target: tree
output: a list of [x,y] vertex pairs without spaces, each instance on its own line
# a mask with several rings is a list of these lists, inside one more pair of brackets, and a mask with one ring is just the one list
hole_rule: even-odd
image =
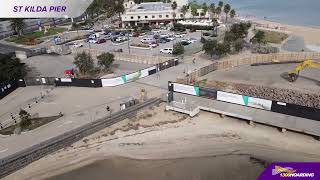
[[249,41],[253,43],[258,43],[260,48],[261,43],[265,43],[265,32],[264,32],[260,30],[258,30],[255,34],[255,36]]
[[226,22],[227,24],[228,13],[230,12],[231,8],[232,7],[228,4],[227,3],[224,7],[224,12],[226,15]]
[[195,6],[191,6],[191,13],[193,17],[194,20],[194,17],[198,15],[197,7]]
[[77,36],[79,39],[79,30],[81,26],[78,24],[74,22],[72,24],[72,29],[77,31]]
[[111,65],[114,61],[114,54],[112,54],[108,52],[106,53],[102,53],[101,55],[97,56],[99,66],[103,67],[105,70],[109,69]]
[[92,58],[90,54],[83,51],[83,52],[76,55],[74,59],[76,60],[73,62],[78,68],[80,73],[84,75],[90,72],[94,69],[94,63]]
[[234,48],[236,52],[239,52],[243,49],[244,45],[244,40],[239,38],[240,39],[237,39],[234,43]]
[[204,17],[207,13],[209,8],[208,7],[206,3],[203,3],[202,7],[204,15]]
[[209,8],[211,15],[212,20],[214,16],[215,16],[216,12],[215,4],[213,3],[211,3],[209,7]]
[[123,0],[116,0],[115,2],[114,11],[118,14],[120,22],[121,27],[122,26],[122,22],[121,15],[125,10],[124,6],[123,5]]
[[19,35],[17,36],[21,36],[23,35],[23,31],[25,27],[24,19],[20,18],[12,18],[14,19],[10,19],[11,25],[12,30],[16,33]]
[[175,55],[179,55],[184,54],[184,50],[185,52],[184,47],[182,44],[183,43],[177,42],[179,43],[175,43],[173,47],[173,54]]
[[235,17],[236,13],[236,12],[233,8],[230,12],[230,18],[234,19],[233,18]]
[[25,129],[29,127],[32,123],[30,119],[31,115],[26,111],[22,109],[20,109],[19,116],[21,121],[20,122],[20,127],[23,129]]
[[218,2],[218,8],[219,6],[221,10],[222,8],[224,5],[225,4],[221,1]]
[[215,11],[216,13],[216,15],[217,13],[220,19],[221,12],[222,10],[220,6],[218,7],[217,7]]
[[20,62],[20,59],[16,58],[14,58],[8,55],[0,54],[0,82],[10,81],[16,79],[23,78],[27,73],[27,69],[25,64]]
[[183,5],[181,9],[181,13],[182,13],[184,17],[184,21],[185,20],[185,16],[188,11],[188,9],[189,9],[187,5]]
[[175,22],[175,18],[176,14],[175,12],[177,8],[177,6],[178,6],[176,1],[174,1],[171,5],[172,11],[173,9],[173,15],[172,13],[173,17],[174,22]]
[[215,40],[206,40],[203,45],[203,48],[202,48],[205,52],[205,53],[210,55],[212,59],[213,55],[216,53],[216,49],[215,51],[217,45],[217,41]]
[[212,30],[215,30],[215,35],[218,36],[218,29],[219,23],[217,19],[218,18],[213,18],[212,21],[212,26],[215,28]]
[[230,52],[230,44],[225,42],[221,43],[218,43],[215,49],[217,51],[214,53],[220,57],[224,55],[225,55]]

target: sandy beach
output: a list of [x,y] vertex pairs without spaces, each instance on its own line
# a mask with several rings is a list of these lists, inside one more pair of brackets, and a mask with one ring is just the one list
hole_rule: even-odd
[[281,28],[281,27],[286,31],[292,34],[303,37],[305,41],[306,44],[311,45],[320,46],[320,28],[302,26],[290,25],[287,24],[274,22],[266,20],[256,19],[252,19],[252,21],[257,23],[262,24],[269,27],[269,28],[273,28],[277,27]]
[[292,132],[281,133],[276,128],[262,125],[250,126],[244,121],[226,117],[222,118],[216,114],[201,112],[198,117],[191,118],[183,114],[172,112],[165,112],[163,104],[158,107],[142,112],[135,118],[126,120],[98,132],[72,145],[37,161],[7,177],[4,179],[69,179],[73,178],[80,179],[183,179],[191,179],[255,179],[268,163],[275,161],[318,161],[320,157],[319,149],[320,145],[319,141],[310,136]]

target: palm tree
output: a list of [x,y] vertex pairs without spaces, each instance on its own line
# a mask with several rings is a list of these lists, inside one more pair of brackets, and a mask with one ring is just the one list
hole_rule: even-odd
[[216,12],[215,10],[216,10],[215,8],[215,4],[213,3],[211,3],[209,7],[209,9],[211,13],[211,18],[213,19],[214,16]]
[[187,5],[183,5],[181,9],[181,13],[182,13],[184,17],[184,21],[186,19],[185,16],[188,11],[188,9],[189,9]]
[[202,7],[204,15],[205,16],[206,15],[208,11],[208,7],[206,3],[203,3]]
[[191,6],[191,13],[193,17],[194,20],[194,17],[198,15],[197,7],[193,6]]
[[212,21],[212,26],[213,26],[215,30],[215,34],[218,35],[218,29],[219,23],[217,19],[218,18],[213,18]]
[[175,10],[176,10],[178,5],[177,4],[175,0],[171,5],[172,11],[173,9],[173,15],[172,13],[173,17],[174,23],[175,21],[175,17],[176,15]]
[[236,12],[233,8],[230,12],[230,18],[234,18],[236,14]]
[[224,5],[225,4],[221,1],[219,1],[218,5],[222,10],[222,8]]
[[232,7],[228,4],[227,3],[224,7],[224,12],[226,15],[226,22],[227,24],[228,13],[230,12],[231,8]]
[[20,18],[12,18],[14,19],[10,19],[11,23],[11,27],[13,31],[14,29],[14,32],[18,34],[18,36],[22,36],[23,32],[23,31],[25,27],[24,19]]
[[122,22],[121,15],[125,10],[124,6],[123,5],[123,0],[116,0],[115,3],[114,10],[117,14],[118,13],[119,18],[120,22],[120,26],[122,26]]
[[220,18],[221,12],[222,10],[220,6],[218,6],[215,11],[219,18]]

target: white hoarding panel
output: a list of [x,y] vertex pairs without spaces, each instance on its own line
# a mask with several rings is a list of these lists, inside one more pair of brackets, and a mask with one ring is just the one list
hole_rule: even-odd
[[192,95],[199,96],[199,87],[197,87],[186,85],[181,84],[173,83],[173,88],[174,92],[178,92]]
[[72,82],[72,79],[70,78],[61,78],[60,81],[63,82]]
[[116,77],[118,78],[105,79],[101,79],[102,83],[102,86],[105,87],[110,87],[119,85],[124,84],[124,82],[121,77]]
[[217,100],[221,101],[228,102],[241,105],[245,105],[244,101],[242,97],[242,95],[235,94],[219,91],[217,91]]
[[267,110],[271,110],[272,102],[273,101],[263,99],[246,96],[230,93],[219,91],[217,93],[217,100],[227,102],[241,105],[251,107]]

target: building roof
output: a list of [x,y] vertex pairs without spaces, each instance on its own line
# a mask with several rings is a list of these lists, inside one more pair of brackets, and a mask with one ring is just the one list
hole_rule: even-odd
[[127,12],[137,12],[154,11],[158,11],[171,10],[172,8],[171,9],[171,5],[170,3],[156,2],[151,2],[149,3],[143,3],[134,5],[134,6],[127,10]]

